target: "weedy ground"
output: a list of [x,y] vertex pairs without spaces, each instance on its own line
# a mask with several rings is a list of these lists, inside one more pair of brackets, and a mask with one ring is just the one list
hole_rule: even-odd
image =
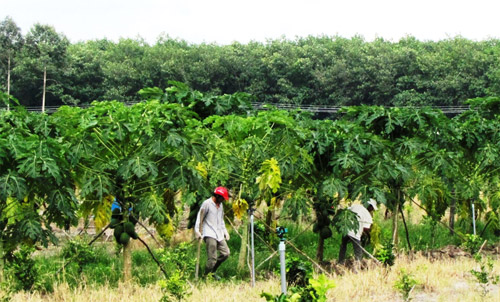
[[[421,251],[408,255],[406,241],[401,239],[397,249],[400,253],[393,267],[386,268],[369,261],[365,268],[347,268],[334,266],[341,238],[337,233],[325,242],[324,256],[333,262],[330,278],[336,283],[336,287],[330,290],[327,295],[327,301],[369,302],[374,301],[403,301],[402,292],[394,287],[401,280],[402,269],[417,282],[409,294],[410,301],[500,301],[500,288],[497,284],[482,287],[470,270],[480,271],[480,265],[463,248],[459,248],[462,242],[456,236],[452,236],[446,228],[427,219],[422,218],[422,213],[414,210],[408,214],[410,240],[414,250]],[[60,255],[60,247],[44,251],[38,257],[41,266],[40,273],[43,279],[52,281],[54,291],[49,294],[20,292],[12,295],[11,301],[97,302],[110,301],[158,301],[164,296],[158,283],[162,276],[158,268],[142,245],[135,242],[133,256],[133,269],[134,283],[121,284],[121,256],[116,254],[116,247],[112,242],[106,241],[95,245],[96,256],[94,262],[86,266],[81,275],[75,266],[69,265],[63,274],[57,274],[65,260]],[[268,258],[276,248],[277,241],[269,245],[256,240],[256,263],[263,264],[257,268],[257,283],[255,288],[251,287],[248,281],[248,269],[238,270],[237,265],[241,240],[233,229],[229,243],[232,255],[220,268],[218,272],[223,278],[222,282],[207,281],[190,283],[190,294],[185,301],[212,301],[216,302],[233,301],[266,301],[260,297],[262,292],[280,294],[279,263],[278,257]],[[288,225],[289,237],[293,244],[313,259],[316,252],[317,234],[312,233],[310,224],[297,225]],[[498,260],[500,248],[497,238],[488,227],[483,237],[488,243],[482,251],[494,260],[492,276],[500,275],[500,264]],[[391,238],[391,220],[383,220],[383,210],[374,216],[382,231],[380,237],[386,239]],[[291,248],[287,248],[287,257],[302,257]],[[459,220],[457,226],[464,225],[463,233],[470,233],[467,221],[461,224]],[[404,238],[404,228],[401,224],[399,238]],[[196,248],[190,250],[190,257],[195,257]],[[206,253],[202,253],[201,264],[205,263]],[[0,302],[9,301],[2,298],[3,294],[0,290]],[[151,247],[158,248],[151,241]],[[484,227],[479,223],[478,230]]]
[[[337,285],[327,293],[328,301],[348,301],[352,302],[363,301],[403,301],[401,293],[393,286],[401,275],[401,268],[413,276],[417,283],[410,295],[411,301],[500,301],[500,288],[497,284],[489,286],[487,295],[483,295],[481,287],[469,271],[473,269],[479,269],[478,264],[470,257],[449,258],[436,260],[420,255],[398,257],[394,266],[387,268],[371,263],[363,269],[346,269],[337,274],[331,276]],[[55,285],[54,293],[46,295],[38,293],[18,293],[12,296],[12,301],[18,302],[25,301],[52,301],[56,302],[69,301],[79,302],[128,301],[159,301],[162,295],[159,287],[155,285],[141,286],[135,283],[112,286],[81,287],[71,288],[65,283]],[[258,280],[255,289],[248,282],[227,280],[223,282],[202,282],[191,285],[191,294],[186,301],[205,301],[209,302],[238,301],[265,301],[259,295],[264,291],[276,294],[280,293],[280,282],[278,276],[263,280]],[[492,273],[500,275],[500,266],[496,260]]]

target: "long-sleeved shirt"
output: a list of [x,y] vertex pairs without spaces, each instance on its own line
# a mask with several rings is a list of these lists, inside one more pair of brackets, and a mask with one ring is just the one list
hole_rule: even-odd
[[348,232],[348,236],[349,236],[360,241],[364,228],[370,228],[373,221],[372,217],[370,213],[364,206],[359,204],[355,204],[348,208],[353,212],[356,213],[358,216],[359,227],[356,229]]
[[[220,241],[224,240],[224,235],[228,233],[225,224],[223,215],[224,215],[223,207],[222,203],[217,207],[214,201],[210,198],[203,202],[197,215],[195,226],[195,231],[200,231],[200,218],[202,218],[203,222],[201,231],[202,237],[210,237]],[[199,217],[202,212],[204,217]]]

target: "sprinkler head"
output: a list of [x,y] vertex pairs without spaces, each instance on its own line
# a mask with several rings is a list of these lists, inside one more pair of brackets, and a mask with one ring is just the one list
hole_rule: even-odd
[[285,234],[289,233],[288,232],[287,228],[281,227],[277,227],[276,230],[277,235],[280,239],[280,241],[284,241],[285,239]]

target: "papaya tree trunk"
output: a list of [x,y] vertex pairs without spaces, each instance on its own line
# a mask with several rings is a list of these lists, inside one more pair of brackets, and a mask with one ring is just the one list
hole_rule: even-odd
[[132,273],[131,275],[132,269],[132,263],[131,250],[131,246],[130,242],[123,246],[123,281],[127,283],[131,281]]
[[399,209],[402,219],[405,229],[406,238],[409,250],[411,251],[412,250],[411,241],[410,243],[409,233],[405,218],[404,213],[402,207],[399,207]]
[[269,235],[268,233],[269,238],[271,235],[275,230],[272,229],[273,225],[273,223],[272,225],[274,215],[272,214],[274,213],[273,209],[269,207],[267,212],[266,215],[266,225],[268,229]]
[[241,242],[239,258],[238,259],[238,263],[237,267],[239,271],[243,269],[244,269],[246,261],[247,253],[248,232],[248,228],[247,221],[243,220],[243,221],[242,225],[245,226],[241,229],[243,229],[242,239]]
[[324,243],[325,239],[321,237],[320,233],[318,236],[318,243],[316,257],[317,261],[320,263],[323,261],[324,257]]
[[456,201],[455,197],[452,197],[451,203],[450,206],[449,222],[450,234],[453,235],[454,235],[454,227],[455,219],[456,205]]
[[398,199],[395,205],[395,208],[393,212],[393,226],[392,243],[394,247],[397,245],[398,241],[398,215],[400,203],[399,205],[399,199]]

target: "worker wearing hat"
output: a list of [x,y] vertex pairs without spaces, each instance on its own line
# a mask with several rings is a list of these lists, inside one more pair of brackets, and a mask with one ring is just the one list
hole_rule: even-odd
[[350,230],[347,235],[342,238],[342,242],[340,247],[339,256],[339,263],[344,263],[347,248],[347,244],[350,242],[352,243],[356,260],[361,260],[363,255],[362,247],[361,242],[361,236],[365,233],[369,234],[373,220],[371,213],[378,209],[377,203],[374,199],[370,199],[367,203],[366,209],[362,204],[355,204],[348,208],[357,215],[359,226],[353,230]]
[[[205,241],[207,252],[207,260],[205,268],[205,275],[211,273],[216,280],[221,279],[214,273],[217,269],[231,254],[226,242],[230,238],[225,225],[224,218],[223,201],[227,201],[229,198],[228,190],[224,187],[217,187],[211,197],[203,202],[197,215],[195,226],[195,237],[199,240],[203,239]],[[219,254],[217,257],[217,250]]]

